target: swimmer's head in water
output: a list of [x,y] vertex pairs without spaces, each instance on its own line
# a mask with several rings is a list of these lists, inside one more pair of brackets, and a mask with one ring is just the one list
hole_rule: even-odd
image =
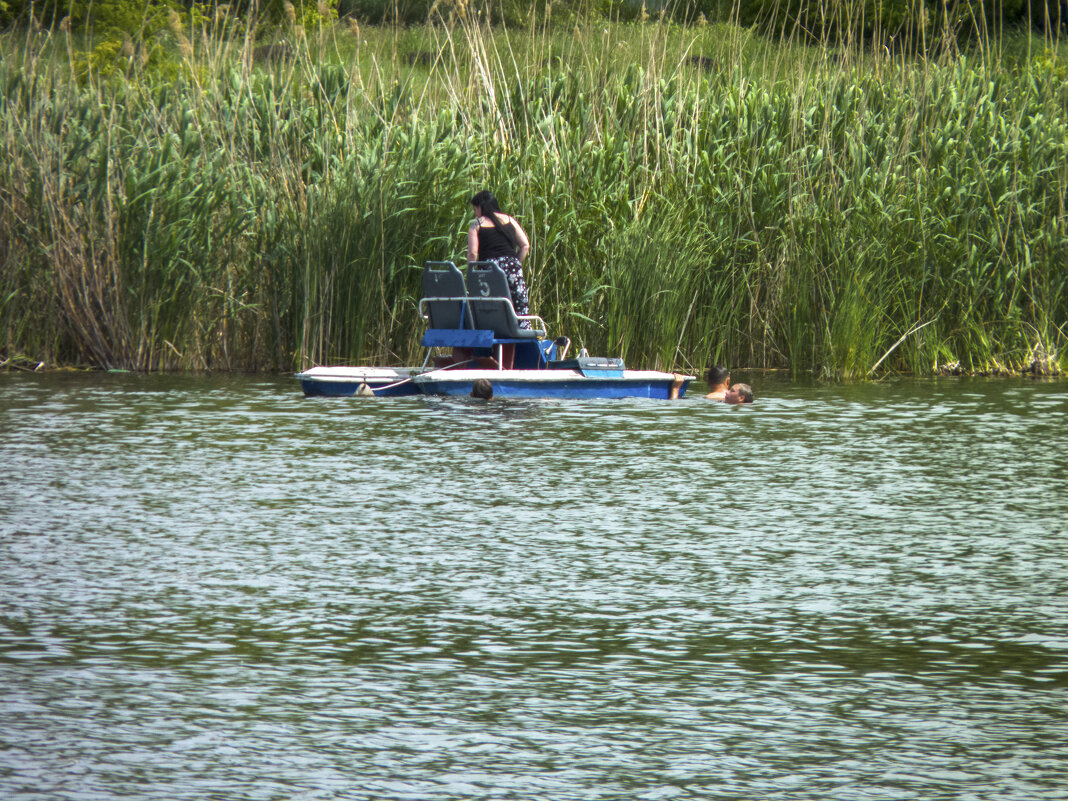
[[731,404],[753,403],[754,399],[753,393],[750,386],[742,383],[738,383],[729,388],[724,395],[724,402]]

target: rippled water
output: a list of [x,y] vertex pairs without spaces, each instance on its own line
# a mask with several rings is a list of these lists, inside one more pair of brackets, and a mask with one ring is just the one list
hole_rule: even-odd
[[0,797],[7,799],[732,799],[1068,799],[1068,385],[1017,380],[928,380],[850,386],[798,384],[753,374],[758,403],[734,408],[693,397],[680,401],[535,402],[402,399],[304,399],[291,379],[0,374]]

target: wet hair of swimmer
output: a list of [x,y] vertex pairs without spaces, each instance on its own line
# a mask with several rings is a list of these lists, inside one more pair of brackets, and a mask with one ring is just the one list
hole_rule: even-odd
[[730,388],[737,392],[742,403],[754,403],[754,397],[752,389],[748,384],[739,383]]
[[482,399],[491,399],[493,395],[493,390],[491,382],[487,379],[483,378],[479,378],[474,381],[470,397]]
[[729,378],[730,372],[724,367],[719,365],[715,365],[710,367],[707,374],[707,381],[710,386],[715,386],[723,383]]

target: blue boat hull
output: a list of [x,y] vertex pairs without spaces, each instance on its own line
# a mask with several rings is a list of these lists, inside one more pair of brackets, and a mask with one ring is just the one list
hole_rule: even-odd
[[298,374],[304,395],[310,397],[351,397],[360,394],[362,386],[367,388],[363,390],[379,397],[395,397],[416,395],[420,394],[420,390],[411,379],[419,370],[412,368],[334,367],[315,367]]
[[[308,397],[352,397],[357,395],[363,382],[345,383],[335,382],[328,384],[319,381],[303,379],[301,383],[304,395]],[[374,396],[383,397],[394,397],[420,395],[420,390],[409,383],[401,388],[391,387],[387,388],[379,387],[374,384],[368,385]]]
[[[634,398],[669,399],[675,378],[673,374],[650,371],[621,371],[620,375],[608,377],[588,376],[576,371],[564,370],[469,370],[429,373],[415,377],[413,381],[424,394],[433,395],[465,396],[470,394],[475,380],[482,378],[489,380],[495,397],[583,399],[611,399]],[[682,398],[693,376],[684,376],[676,397]]]
[[[602,375],[586,375],[573,370],[440,370],[421,373],[415,368],[318,367],[298,374],[305,397],[350,397],[368,393],[381,397],[398,397],[422,394],[433,395],[466,396],[470,394],[475,380],[482,378],[490,380],[495,397],[582,399],[609,399],[632,398],[670,399],[674,374],[651,371],[622,370]],[[683,397],[693,376],[684,376],[676,397]]]

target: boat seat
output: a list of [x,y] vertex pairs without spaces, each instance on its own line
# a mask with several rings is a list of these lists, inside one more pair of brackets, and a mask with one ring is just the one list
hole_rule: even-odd
[[[491,330],[496,341],[540,339],[546,335],[546,325],[537,315],[517,315],[512,302],[505,273],[493,262],[474,262],[467,267],[467,291],[475,329]],[[529,321],[531,328],[521,328],[520,321]]]
[[424,266],[422,278],[423,288],[423,297],[420,302],[420,311],[429,322],[429,329],[474,329],[471,309],[467,301],[467,291],[463,274],[452,261],[427,261]]

